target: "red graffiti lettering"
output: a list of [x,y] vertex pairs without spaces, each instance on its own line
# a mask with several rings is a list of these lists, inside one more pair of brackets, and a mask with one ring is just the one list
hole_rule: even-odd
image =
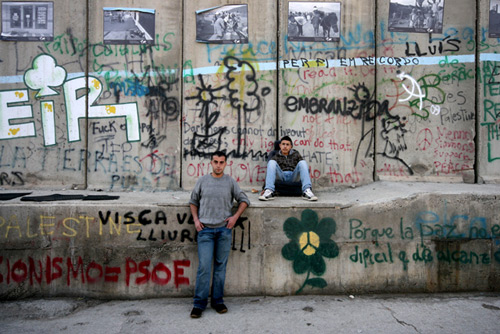
[[[156,265],[152,272],[152,281],[157,284],[161,285],[165,285],[170,281],[171,277],[171,271],[162,263],[158,263],[160,264]],[[165,278],[161,278],[158,274],[159,272],[163,272],[165,274]],[[174,269],[175,267],[175,262],[177,261],[174,261]]]
[[[93,261],[87,266],[86,273],[87,283],[95,283],[99,281],[102,278],[103,274],[103,270],[102,266]],[[97,275],[94,277],[92,277],[91,272],[92,270],[97,271]]]
[[140,285],[151,283],[164,286],[171,282],[173,277],[173,282],[176,288],[182,285],[190,285],[190,280],[185,275],[185,268],[190,267],[191,263],[189,260],[177,260],[173,261],[173,271],[165,264],[161,262],[154,264],[149,260],[145,260],[138,263],[130,258],[126,258],[123,266],[107,266],[95,261],[84,261],[81,256],[74,261],[68,257],[64,262],[62,257],[53,257],[48,256],[43,260],[34,259],[29,256],[27,260],[17,259],[14,261],[0,257],[0,284],[9,284],[13,283],[22,284],[28,280],[30,285],[46,283],[48,286],[64,276],[66,285],[70,286],[73,281],[79,281],[83,284],[95,284],[103,282],[108,283],[120,283],[120,278],[125,281],[126,287],[131,284]]
[[174,274],[175,272],[174,281],[175,287],[177,288],[181,285],[189,285],[189,278],[183,276],[184,274],[184,268],[181,267],[189,267],[190,265],[190,261],[188,260],[176,260],[178,261],[174,261]]

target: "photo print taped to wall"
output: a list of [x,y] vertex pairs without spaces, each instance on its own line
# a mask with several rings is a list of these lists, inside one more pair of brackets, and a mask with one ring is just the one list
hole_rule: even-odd
[[207,9],[196,11],[196,42],[220,44],[248,44],[248,7],[245,3],[241,5],[229,5],[219,6]]
[[388,20],[389,26],[388,30],[392,32],[404,32],[427,33],[442,33],[443,27],[444,0],[390,0],[389,16]]
[[0,40],[13,41],[53,41],[54,13],[54,9],[53,2],[16,2],[8,1],[2,3],[1,11],[2,13],[2,31],[0,35]]
[[489,32],[488,37],[493,38],[499,38],[500,36],[500,0],[490,0],[489,22]]
[[331,42],[336,42],[340,40],[341,2],[289,2],[288,21],[288,40],[292,41]]
[[116,7],[105,7],[103,10],[103,18],[104,22],[103,27],[103,44],[154,44],[155,34],[155,10],[153,9],[130,8]]

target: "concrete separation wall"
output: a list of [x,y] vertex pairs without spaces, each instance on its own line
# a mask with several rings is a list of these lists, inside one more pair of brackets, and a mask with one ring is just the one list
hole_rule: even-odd
[[[498,4],[489,7],[486,0],[479,1],[479,23],[480,33],[477,48],[480,57],[479,62],[479,73],[477,89],[479,93],[478,110],[478,141],[480,144],[478,148],[478,167],[479,181],[490,182],[498,182],[499,178],[500,147],[499,142],[500,137],[499,132],[499,114],[497,110],[498,103],[500,103],[500,93],[498,90],[500,84],[497,73],[498,59],[494,54],[497,53],[500,46],[497,38],[490,38],[490,26],[498,32],[498,23],[491,24],[499,21]],[[468,46],[472,51],[476,45],[468,42]]]
[[[225,150],[230,157],[226,171],[246,190],[260,190],[265,179],[267,156],[275,140],[287,134],[308,163],[314,190],[320,194],[320,201],[310,204],[294,198],[259,204],[257,196],[234,232],[227,288],[229,295],[314,293],[498,290],[500,266],[498,184],[500,180],[499,63],[500,13],[497,1],[444,0],[440,1],[365,0],[301,2],[253,0],[239,2],[237,8],[225,7],[234,1],[212,0],[123,0],[118,8],[112,0],[32,2],[2,1],[0,52],[0,189],[4,195],[26,191],[42,194],[56,190],[62,193],[105,191],[119,195],[119,201],[64,201],[36,204],[16,199],[0,203],[0,295],[4,298],[64,295],[114,297],[191,296],[197,262],[194,230],[187,205],[189,191],[199,177],[210,172],[209,156],[216,150]],[[216,14],[233,15],[221,43],[214,43]],[[315,15],[329,16],[316,30]]]
[[[110,117],[94,117],[88,120],[87,175],[88,188],[122,191],[157,189],[180,189],[180,149],[181,139],[179,123],[181,116],[181,62],[182,31],[177,28],[182,25],[182,5],[180,1],[128,1],[120,1],[119,7],[155,9],[154,22],[147,22],[155,27],[151,32],[154,44],[103,44],[103,23],[113,19],[109,16],[103,17],[103,8],[109,8],[117,5],[116,0],[89,1],[88,24],[89,34],[88,71],[92,77],[88,84],[91,89],[98,87],[101,93],[96,102],[88,102],[103,105],[109,110],[103,114]],[[115,23],[116,30],[107,33],[127,33],[126,39],[139,34],[145,23],[136,22],[136,18],[128,17],[121,23]],[[74,154],[70,154],[71,163],[75,161]],[[89,107],[89,118],[93,111]],[[119,115],[126,117],[111,117]]]
[[[380,26],[377,42],[377,55],[381,60],[391,56],[408,57],[405,61],[418,59],[419,66],[392,66],[382,65],[377,68],[377,91],[389,104],[388,115],[379,119],[379,125],[376,130],[377,175],[380,179],[399,180],[407,179],[473,183],[475,179],[475,135],[476,118],[474,114],[476,96],[475,87],[475,49],[469,47],[467,38],[474,40],[476,3],[472,1],[460,0],[458,1],[444,1],[444,10],[438,10],[437,17],[443,16],[442,34],[431,31],[426,34],[395,32],[389,34],[384,26]],[[378,1],[378,12],[383,15],[391,10],[399,19],[391,17],[388,28],[398,26],[412,13],[407,11],[413,7],[402,7],[397,9],[388,1]],[[419,94],[417,89],[421,89],[421,98],[410,97],[408,92]]]
[[[227,5],[225,1],[141,1],[124,1],[119,9],[154,11],[153,19],[145,20],[143,14],[125,12],[120,16],[112,10],[113,2],[105,0],[73,3],[57,0],[47,13],[54,40],[15,41],[10,34],[1,41],[0,62],[0,186],[9,189],[83,189],[121,191],[159,191],[191,189],[197,177],[210,171],[205,159],[216,149],[225,149],[233,160],[228,172],[244,187],[260,187],[265,177],[267,153],[272,149],[273,141],[285,134],[293,135],[295,146],[310,164],[314,189],[332,190],[371,183],[376,180],[478,183],[496,183],[499,178],[499,167],[496,65],[498,44],[494,33],[498,14],[488,1],[446,0],[433,7],[427,1],[420,7],[406,1],[373,1],[315,2],[320,11],[333,10],[337,16],[337,25],[329,37],[324,37],[322,27],[313,35],[313,3],[254,1],[240,3],[247,6],[240,20],[241,36],[222,44],[196,42],[197,33],[213,31],[214,14],[201,18],[196,11]],[[32,11],[36,2],[3,2],[4,34],[15,25],[8,14],[19,8]],[[303,30],[309,39],[299,36],[295,17],[305,20]],[[412,21],[411,10],[418,8],[423,20]],[[20,29],[18,36],[29,33]],[[432,29],[426,26],[435,21]]]
[[[258,202],[255,195],[250,196],[253,206],[248,209],[233,232],[233,245],[228,266],[226,285],[228,295],[268,295],[394,292],[491,291],[498,291],[500,280],[500,242],[499,189],[491,185],[454,185],[444,188],[439,184],[378,182],[374,184],[338,193],[321,193],[319,202],[311,203],[295,198],[280,198],[272,202]],[[27,205],[17,199],[3,205],[0,217],[0,295],[2,299],[35,296],[88,296],[104,298],[141,298],[161,296],[192,296],[197,268],[196,233],[186,204],[189,193],[175,192],[159,197],[153,194],[144,194],[139,204],[135,194],[123,193],[119,201],[99,202],[65,201],[57,205],[37,204]]]
[[[265,177],[267,152],[273,148],[273,143],[276,138],[276,112],[277,76],[276,69],[277,45],[277,2],[264,0],[242,1],[237,4],[247,4],[248,19],[243,13],[239,25],[245,35],[248,35],[248,44],[231,43],[227,44],[187,43],[185,41],[194,41],[200,24],[194,13],[198,10],[211,8],[217,5],[225,5],[225,2],[203,1],[194,2],[185,1],[184,14],[185,29],[184,41],[184,56],[192,67],[192,71],[187,71],[184,80],[184,96],[182,126],[183,143],[182,148],[182,184],[185,189],[191,189],[199,176],[206,174],[210,169],[207,157],[217,150],[225,150],[233,159],[227,171],[241,184],[248,186],[260,185]],[[205,17],[202,22],[206,24],[214,20],[213,14]]]

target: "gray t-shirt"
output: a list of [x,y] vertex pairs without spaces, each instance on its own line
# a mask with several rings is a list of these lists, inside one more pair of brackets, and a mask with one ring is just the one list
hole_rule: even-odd
[[244,192],[240,188],[236,181],[230,176],[226,174],[219,178],[215,178],[210,173],[199,178],[192,192],[189,203],[198,207],[198,216],[201,222],[208,227],[219,227],[225,225],[225,220],[232,216],[233,199],[239,203],[244,202],[250,205],[250,201]]

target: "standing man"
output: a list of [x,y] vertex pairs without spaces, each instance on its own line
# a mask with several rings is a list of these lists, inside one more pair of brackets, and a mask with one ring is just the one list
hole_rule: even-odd
[[414,28],[416,23],[417,17],[417,10],[414,8],[413,8],[410,14],[410,19],[409,26],[410,28]]
[[214,24],[214,34],[217,39],[223,39],[224,37],[226,28],[224,20],[222,16],[223,15],[219,15]]
[[432,2],[429,0],[427,0],[429,6],[432,12],[437,15],[438,11],[439,11],[439,7],[441,0],[433,0]]
[[[199,263],[197,274],[194,301],[194,306],[191,312],[191,318],[200,318],[207,305],[209,293],[211,290],[211,306],[218,313],[226,313],[228,310],[223,301],[226,266],[231,247],[232,235],[232,229],[243,212],[251,204],[245,193],[241,191],[237,183],[231,176],[224,174],[227,156],[224,152],[216,151],[212,156],[211,162],[212,172],[199,178],[191,194],[190,208],[198,234],[197,239]],[[232,215],[233,198],[239,203],[236,214]],[[212,274],[212,261],[214,265],[212,283],[212,287],[210,290],[210,281]]]
[[312,186],[309,174],[309,169],[307,163],[302,157],[298,151],[294,150],[291,138],[288,136],[284,136],[279,143],[280,151],[268,161],[267,168],[265,190],[263,194],[258,199],[264,201],[273,200],[275,197],[275,184],[276,178],[285,182],[294,182],[300,178],[302,187],[302,198],[311,201],[317,201],[318,198],[313,194],[311,187]]
[[303,26],[307,21],[307,20],[303,15],[302,13],[299,13],[299,15],[295,17],[295,21],[297,22],[298,32],[298,36],[303,36]]
[[319,26],[321,23],[322,19],[319,13],[316,9],[313,13],[313,18],[312,16],[311,22],[313,26],[314,30],[314,36],[317,37],[319,36]]

